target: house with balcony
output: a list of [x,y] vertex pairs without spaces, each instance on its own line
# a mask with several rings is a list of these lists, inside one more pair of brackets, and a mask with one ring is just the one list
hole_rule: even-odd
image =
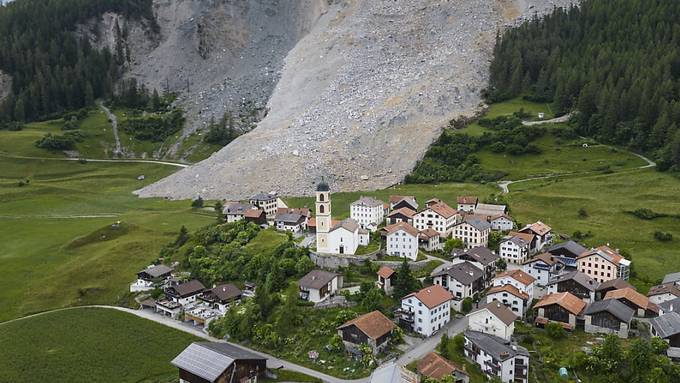
[[465,298],[472,297],[476,294],[482,292],[485,287],[483,278],[484,276],[483,271],[472,263],[467,261],[464,261],[448,267],[432,275],[433,283],[438,286],[440,286],[451,293],[452,297],[451,306],[458,311],[462,311],[462,302]]
[[541,251],[545,247],[552,245],[553,239],[552,228],[541,221],[537,221],[537,222],[530,224],[518,231],[521,233],[525,233],[532,234],[536,236],[536,251]]
[[395,223],[404,222],[408,223],[412,225],[414,224],[413,219],[416,211],[406,207],[404,207],[393,211],[388,214],[386,218],[386,225],[397,224]]
[[529,374],[529,364],[530,356],[527,349],[502,338],[477,331],[469,330],[464,331],[464,351],[465,357],[478,365],[483,373],[490,379],[497,378],[504,383],[527,383]]
[[586,274],[601,283],[610,280],[620,278],[618,279],[629,280],[631,262],[623,257],[618,251],[606,246],[601,246],[585,252],[576,258],[578,270]]
[[351,203],[350,208],[350,218],[354,219],[362,228],[374,232],[383,222],[385,218],[385,211],[383,202],[374,198],[361,196],[359,199]]
[[172,275],[173,269],[165,265],[159,264],[161,265],[152,265],[137,273],[137,280],[130,285],[130,292],[136,292],[153,290],[157,286],[162,286]]
[[339,289],[342,288],[342,276],[338,274],[322,270],[312,270],[298,281],[301,299],[315,303],[321,302],[331,296],[336,294]]
[[439,285],[433,285],[407,295],[401,299],[401,307],[397,312],[397,316],[401,324],[408,326],[415,332],[426,337],[432,336],[451,320],[450,315],[452,297],[451,293]]
[[198,298],[198,300],[204,302],[211,308],[218,311],[222,314],[226,313],[230,306],[239,303],[242,297],[242,292],[238,287],[233,284],[222,284],[214,287],[214,288],[204,291]]
[[461,216],[459,212],[443,202],[434,201],[434,202],[428,204],[425,209],[415,214],[413,218],[414,225],[420,232],[430,228],[438,232],[442,237],[449,238],[454,227],[461,220]]
[[504,259],[508,263],[521,264],[527,261],[534,253],[535,237],[533,234],[521,233],[511,233],[508,235],[504,236],[499,245],[499,256]]
[[477,247],[465,250],[453,250],[451,254],[453,264],[464,261],[469,261],[482,270],[484,274],[483,278],[485,287],[489,286],[496,273],[497,268],[496,263],[501,258],[486,247]]
[[542,253],[528,260],[522,264],[522,270],[536,279],[536,285],[543,287],[549,284],[552,279],[564,272],[565,266],[560,259],[548,253]]
[[168,299],[181,305],[182,306],[195,302],[199,295],[203,293],[206,287],[198,280],[192,280],[187,282],[167,287],[165,290],[165,294]]
[[528,294],[530,298],[534,298],[534,287],[536,279],[520,269],[512,269],[504,272],[498,275],[493,279],[492,284],[494,286],[499,286],[510,285]]

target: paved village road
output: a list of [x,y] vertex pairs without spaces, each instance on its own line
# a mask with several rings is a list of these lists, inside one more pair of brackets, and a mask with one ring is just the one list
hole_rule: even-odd
[[[88,308],[110,309],[128,313],[193,335],[209,341],[220,342],[226,342],[209,335],[202,330],[187,323],[183,323],[158,314],[150,310],[138,310],[114,306],[100,305],[89,305],[64,308],[34,314],[0,323],[0,327],[7,324],[55,312]],[[414,345],[398,358],[397,363],[401,365],[405,365],[421,358],[436,348],[445,330],[451,338],[467,328],[467,318],[463,317],[450,322],[437,334]],[[370,377],[351,380],[337,378],[285,360],[280,359],[274,356],[236,344],[228,342],[234,346],[257,354],[268,359],[267,364],[268,368],[273,369],[281,368],[302,373],[322,380],[327,383],[366,383],[370,382]]]

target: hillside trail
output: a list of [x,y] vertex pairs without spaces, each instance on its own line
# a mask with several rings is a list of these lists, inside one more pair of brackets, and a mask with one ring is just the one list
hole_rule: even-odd
[[112,125],[112,129],[115,141],[115,147],[113,153],[113,157],[118,157],[123,155],[123,151],[118,132],[118,121],[116,115],[107,107],[106,107],[102,101],[98,101],[97,104],[100,108],[100,109],[104,111]]
[[19,159],[23,159],[47,161],[83,161],[88,162],[111,163],[143,163],[164,165],[182,168],[190,166],[187,164],[165,161],[148,160],[134,159],[102,159],[80,158],[54,158],[44,157],[24,156],[12,155],[0,152],[0,157]]
[[562,116],[547,120],[531,121],[522,121],[523,126],[532,126],[545,124],[556,123],[560,123],[567,122],[572,117],[573,113],[569,113]]
[[[508,194],[510,185],[529,181],[569,176],[579,176],[600,173],[600,171],[587,171],[583,172],[578,172],[554,174],[543,176],[533,177],[517,180],[499,181],[497,184],[503,194]],[[628,150],[627,152],[641,159],[646,162],[646,164],[638,167],[616,171],[613,173],[621,173],[650,168],[658,166],[655,162],[645,156]],[[604,145],[605,146],[613,148],[612,146]]]

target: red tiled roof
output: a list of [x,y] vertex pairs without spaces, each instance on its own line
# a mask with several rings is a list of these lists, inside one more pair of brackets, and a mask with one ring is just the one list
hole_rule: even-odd
[[382,266],[381,266],[377,273],[380,276],[386,279],[390,278],[395,272],[393,269],[388,266],[384,265]]
[[459,212],[455,209],[454,209],[445,203],[443,202],[439,202],[441,203],[436,203],[429,206],[429,209],[440,215],[445,218],[449,218],[457,214]]
[[410,224],[402,221],[403,222],[398,222],[385,227],[385,231],[387,234],[391,234],[400,230],[402,230],[406,232],[415,237],[419,236],[418,235],[418,230]]
[[621,288],[623,289],[611,290],[605,295],[604,299],[626,299],[640,308],[647,310],[658,311],[658,307],[648,300],[650,299],[645,296],[631,288]]
[[496,278],[510,277],[527,286],[534,282],[536,279],[532,276],[519,269],[511,270],[499,274]]
[[572,294],[568,292],[563,292],[561,293],[553,293],[545,296],[538,302],[534,305],[534,309],[551,305],[556,304],[562,307],[571,313],[575,315],[579,315],[583,310],[587,306],[585,302]]
[[462,371],[462,369],[457,366],[452,362],[433,352],[432,351],[417,363],[417,371],[421,374],[428,377],[436,379],[441,379],[446,376],[450,375],[455,371]]
[[501,286],[497,286],[491,287],[487,293],[487,295],[502,292],[506,292],[511,294],[523,300],[528,301],[529,295],[526,293],[509,284]]
[[431,309],[444,303],[452,299],[453,298],[450,292],[449,292],[440,285],[431,285],[433,286],[426,287],[422,289],[417,292],[414,292],[402,298],[402,300],[413,296],[414,297],[419,300],[429,308]]
[[395,210],[388,214],[388,218],[394,215],[401,214],[411,219],[416,212],[413,210],[406,207],[403,207],[396,210]]
[[475,196],[461,196],[457,197],[457,203],[460,204],[475,204],[478,202],[478,198]]
[[349,321],[338,327],[338,329],[343,329],[349,326],[353,325],[355,326],[370,338],[375,340],[383,336],[393,330],[396,326],[394,322],[392,321],[379,311],[376,310],[358,317]]

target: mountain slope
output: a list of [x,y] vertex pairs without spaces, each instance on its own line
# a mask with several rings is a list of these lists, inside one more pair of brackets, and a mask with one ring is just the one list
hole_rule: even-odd
[[488,68],[497,29],[523,16],[552,9],[553,5],[569,5],[569,0],[499,1],[464,0],[359,1],[335,2],[287,55],[281,77],[268,103],[270,112],[254,131],[242,136],[208,159],[138,191],[141,197],[159,196],[174,198],[241,198],[255,192],[275,190],[286,195],[308,194],[312,191],[314,182],[325,176],[334,190],[349,190],[382,188],[401,181],[450,119],[478,111],[481,91],[488,79]]

